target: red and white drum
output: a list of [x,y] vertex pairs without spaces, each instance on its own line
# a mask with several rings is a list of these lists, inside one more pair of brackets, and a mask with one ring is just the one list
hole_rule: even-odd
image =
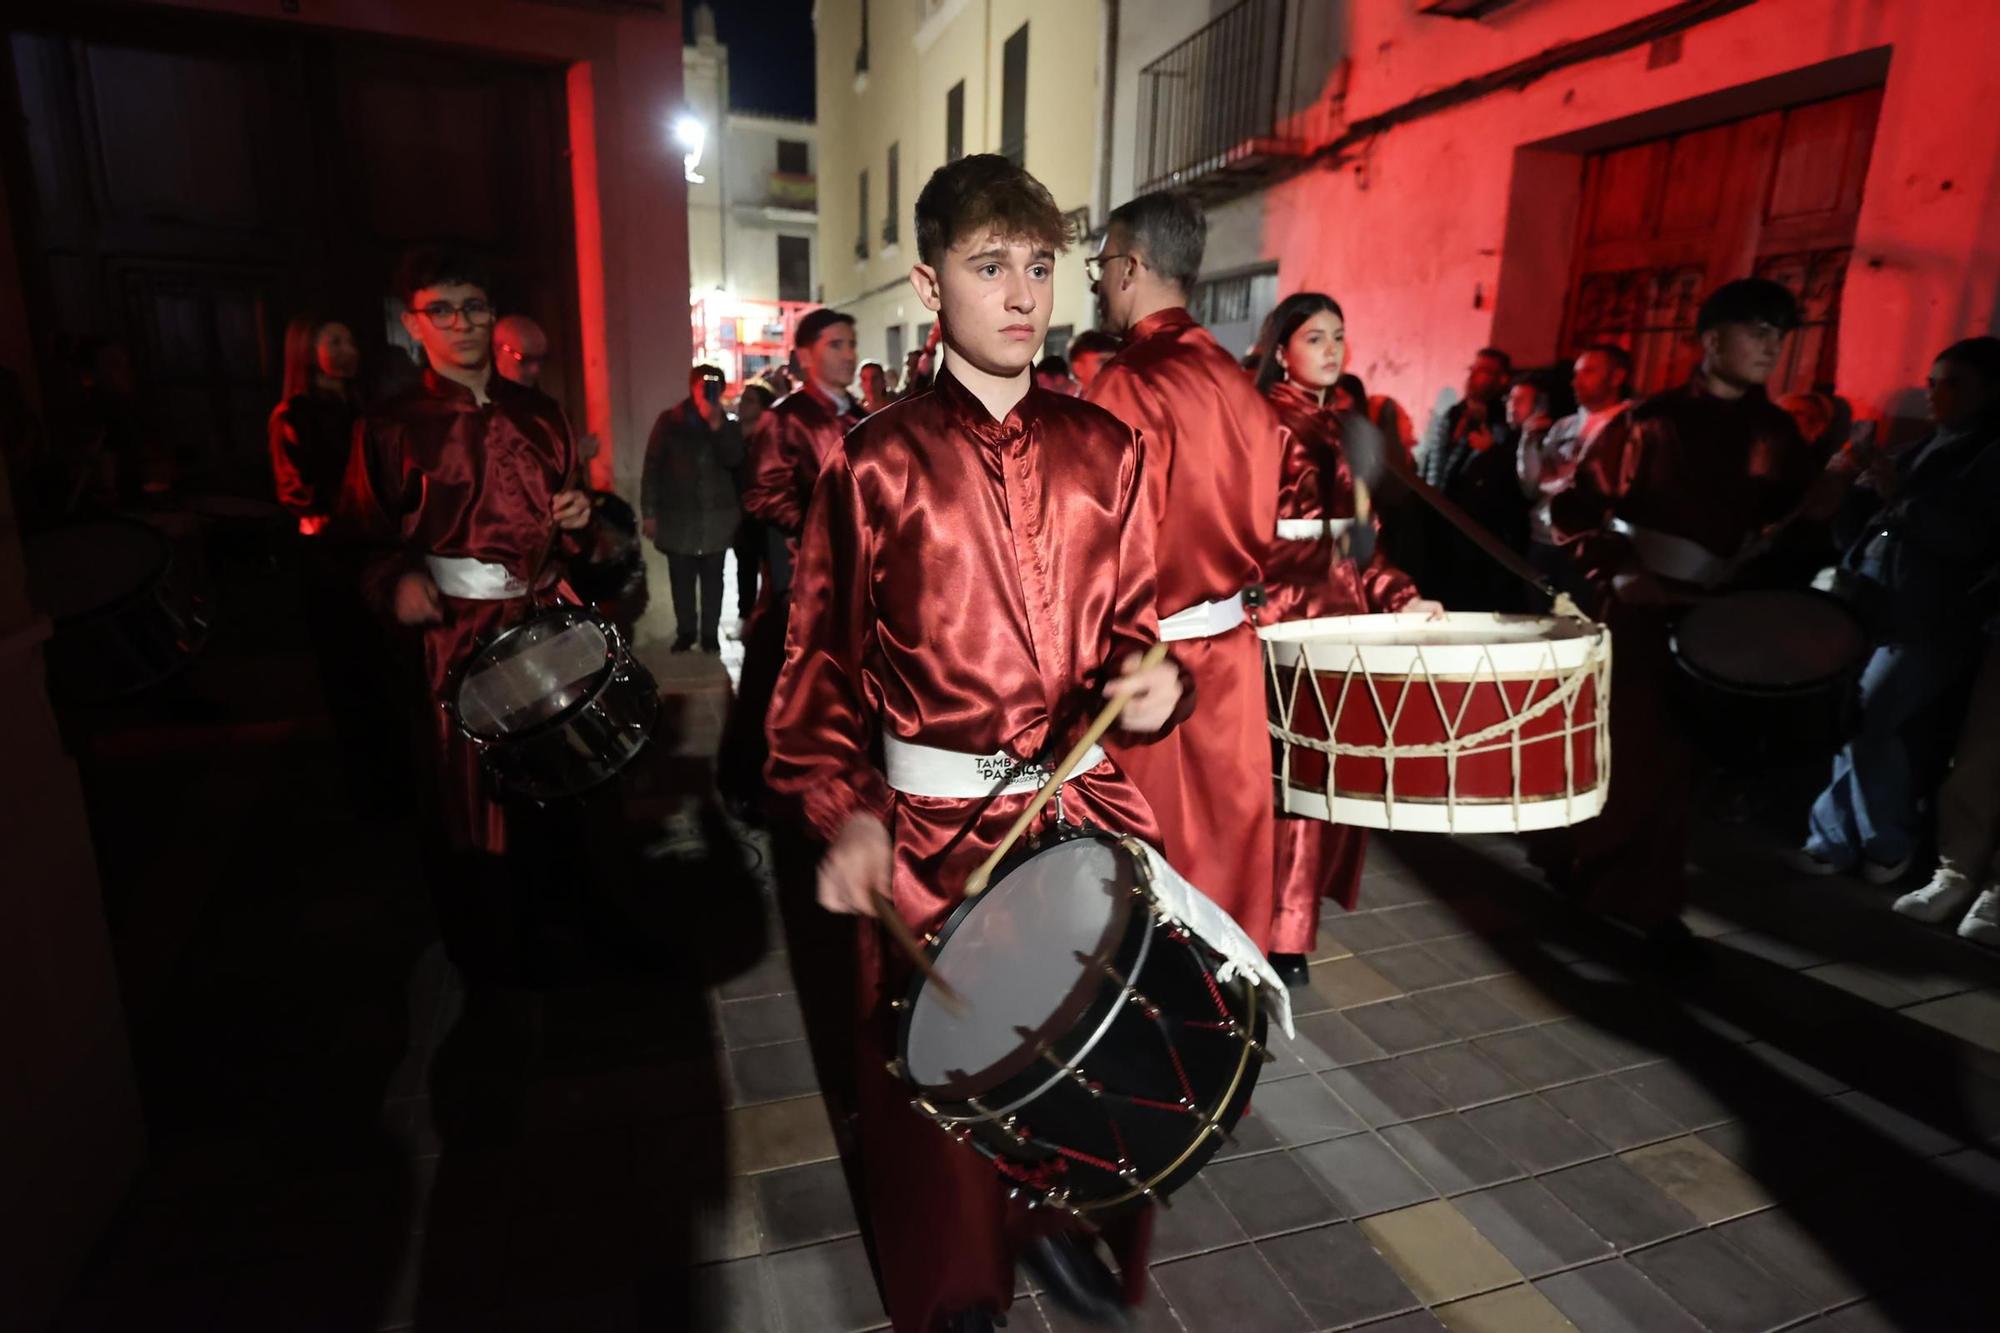
[[1285,622],[1259,628],[1266,656],[1278,807],[1287,813],[1362,827],[1448,833],[1520,832],[1576,824],[1600,813],[1610,781],[1609,689],[1610,635],[1606,628],[1583,619],[1452,612],[1440,621],[1419,615],[1365,615]]

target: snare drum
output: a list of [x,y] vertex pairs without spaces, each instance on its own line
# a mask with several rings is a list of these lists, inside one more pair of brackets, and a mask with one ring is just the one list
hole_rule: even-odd
[[478,749],[484,767],[502,793],[545,801],[581,794],[611,779],[646,746],[659,714],[658,688],[650,674],[633,658],[614,623],[586,607],[560,605],[541,608],[483,643],[460,671],[448,696],[459,727]]
[[175,545],[153,525],[122,517],[106,517],[61,526],[26,538],[25,555],[32,598],[53,620],[53,635],[47,652],[50,686],[63,697],[83,701],[104,701],[137,693],[170,677],[191,662],[207,641],[210,627],[208,594],[199,570],[177,555]]
[[[1241,933],[1205,899],[1189,911],[1186,886],[1142,842],[1066,827],[1011,857],[987,891],[962,903],[942,927],[931,950],[937,974],[963,997],[957,1008],[920,974],[902,1001],[896,1072],[912,1085],[916,1110],[982,1153],[1033,1202],[1095,1214],[1171,1193],[1198,1173],[1246,1109],[1262,1063],[1269,1011],[1259,984],[1264,960]],[[1196,933],[1206,920],[1220,951]]]
[[1277,799],[1283,812],[1362,827],[1454,833],[1521,832],[1574,824],[1599,814],[1610,783],[1610,634],[1603,626],[1579,619],[1452,612],[1441,621],[1415,614],[1378,614],[1294,621],[1263,627]]

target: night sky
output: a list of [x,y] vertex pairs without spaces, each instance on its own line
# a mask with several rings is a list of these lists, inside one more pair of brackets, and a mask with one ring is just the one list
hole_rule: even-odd
[[[729,52],[731,101],[733,109],[766,112],[808,119],[816,116],[814,38],[811,16],[812,0],[709,0],[716,14],[718,36]],[[684,0],[684,25],[687,38],[692,41],[695,0]]]

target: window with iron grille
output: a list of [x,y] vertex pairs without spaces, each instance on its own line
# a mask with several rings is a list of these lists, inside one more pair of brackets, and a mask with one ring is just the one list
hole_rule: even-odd
[[806,301],[811,299],[811,240],[806,236],[779,234],[777,238],[778,296],[781,301]]
[[961,80],[948,91],[946,114],[946,162],[953,162],[964,156],[965,82]]
[[1003,50],[1002,118],[1000,152],[1018,166],[1025,166],[1025,146],[1028,70],[1028,24],[1024,24],[1006,39]]
[[869,256],[869,231],[870,223],[868,171],[862,168],[858,177],[858,212],[859,226],[855,248],[856,259],[865,259]]
[[891,143],[887,151],[886,198],[887,215],[882,226],[882,239],[885,246],[897,244],[899,234],[899,143]]

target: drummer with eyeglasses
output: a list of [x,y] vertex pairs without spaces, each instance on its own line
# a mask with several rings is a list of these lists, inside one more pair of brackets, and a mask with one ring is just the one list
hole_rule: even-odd
[[523,926],[504,888],[512,830],[507,813],[491,797],[471,743],[461,735],[446,699],[453,678],[481,638],[519,614],[532,585],[549,586],[593,519],[589,496],[578,487],[579,463],[569,424],[551,398],[496,374],[493,356],[494,309],[484,268],[466,254],[424,248],[405,256],[396,278],[403,325],[427,362],[420,381],[370,412],[357,427],[340,506],[342,528],[374,549],[362,574],[363,596],[373,609],[415,635],[424,690],[421,754],[426,768],[424,830],[432,886],[447,951],[469,984],[516,985],[528,980]]
[[[817,878],[822,906],[865,917],[892,910],[916,932],[935,930],[962,898],[967,878],[997,846],[1107,695],[1128,700],[1118,724],[1128,742],[1160,737],[1192,707],[1172,659],[1144,668],[1140,656],[1157,641],[1153,545],[1140,438],[1104,410],[1033,385],[1032,360],[1047,331],[1068,224],[1046,188],[1004,157],[977,154],[938,169],[919,196],[913,288],[945,332],[936,378],[858,425],[825,462],[800,540],[786,661],[769,717],[769,786],[796,803],[826,849]],[[912,1110],[910,1087],[886,1070],[896,1035],[890,1006],[909,970],[870,927],[858,932],[861,1003],[856,1040],[861,1164],[888,1314],[897,1333],[989,1331],[1010,1303],[1023,1259],[1049,1295],[1086,1322],[1118,1323],[1124,1304],[1143,1291],[1151,1206],[1103,1225],[1124,1279],[1114,1280],[1064,1213],[1011,1199],[996,1166]],[[1059,818],[1153,841],[1159,833],[1144,797],[1104,751],[1093,746],[1037,825]]]
[[1626,430],[1601,433],[1584,448],[1569,487],[1550,499],[1552,535],[1571,552],[1597,592],[1614,640],[1610,730],[1616,771],[1602,815],[1567,831],[1567,845],[1541,856],[1553,879],[1593,909],[1624,921],[1668,954],[1686,947],[1691,936],[1680,918],[1686,892],[1684,868],[1693,767],[1688,720],[1676,709],[1670,633],[1677,610],[1737,584],[1761,537],[1798,511],[1818,470],[1791,417],[1765,395],[1788,336],[1801,322],[1796,299],[1777,282],[1752,278],[1724,283],[1700,305],[1696,323],[1702,358],[1685,385],[1653,395],[1628,411]]

